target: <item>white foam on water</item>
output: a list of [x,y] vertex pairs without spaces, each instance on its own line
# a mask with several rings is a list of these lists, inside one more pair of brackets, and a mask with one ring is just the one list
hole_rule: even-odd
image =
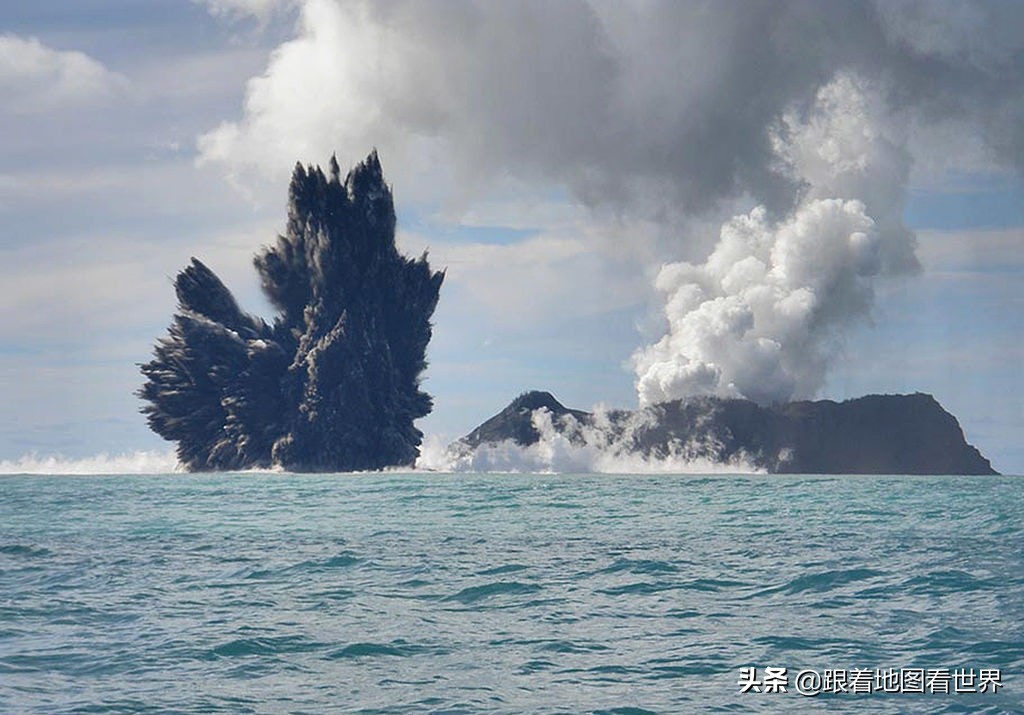
[[562,417],[568,422],[557,428],[550,412],[543,408],[533,411],[532,422],[541,438],[533,445],[523,446],[509,440],[498,443],[483,444],[473,448],[457,443],[448,446],[441,438],[429,435],[424,440],[415,468],[442,472],[527,473],[683,474],[751,474],[765,472],[744,458],[719,462],[707,455],[714,454],[713,445],[690,443],[673,443],[664,457],[640,453],[629,447],[632,432],[640,424],[628,424],[620,434],[612,430],[602,411],[596,410],[594,424],[583,425],[570,417]]
[[30,454],[11,460],[0,460],[0,474],[6,475],[23,474],[64,475],[139,474],[153,474],[170,473],[183,471],[172,450],[165,451],[151,450],[117,454],[100,453],[96,455],[79,458],[70,458],[59,455],[42,455]]

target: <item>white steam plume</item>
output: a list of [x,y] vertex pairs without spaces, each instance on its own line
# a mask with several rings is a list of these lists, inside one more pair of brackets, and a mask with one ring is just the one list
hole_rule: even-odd
[[741,397],[764,403],[811,397],[821,386],[847,326],[870,316],[877,277],[916,269],[915,238],[901,220],[910,161],[899,136],[895,136],[877,88],[851,74],[842,73],[818,91],[815,102],[804,117],[794,110],[785,114],[773,133],[773,147],[781,170],[797,182],[801,193],[792,211],[777,221],[761,206],[724,224],[712,254],[700,266],[684,262],[663,265],[655,285],[666,297],[667,335],[633,355],[641,405],[698,395]]

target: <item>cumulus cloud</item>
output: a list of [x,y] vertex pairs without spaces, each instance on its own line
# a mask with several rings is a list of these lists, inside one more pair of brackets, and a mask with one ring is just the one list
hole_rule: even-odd
[[46,46],[37,39],[4,33],[0,38],[0,91],[4,96],[4,113],[18,114],[53,110],[107,97],[125,85],[125,79],[107,68],[101,63],[82,52],[59,50]]

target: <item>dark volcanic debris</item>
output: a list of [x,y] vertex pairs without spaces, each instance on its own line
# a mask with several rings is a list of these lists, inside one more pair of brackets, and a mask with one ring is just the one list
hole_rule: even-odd
[[211,270],[194,257],[174,282],[179,304],[168,334],[157,342],[154,359],[140,367],[147,380],[138,394],[149,403],[142,408],[153,431],[178,443],[178,458],[185,467],[194,471],[278,466],[297,471],[349,471],[413,464],[423,437],[413,421],[431,412],[432,398],[420,389],[420,376],[426,365],[425,353],[444,272],[432,272],[425,255],[412,259],[396,251],[394,202],[375,151],[343,178],[333,156],[326,176],[320,168],[297,165],[290,183],[287,232],[253,259],[266,295],[280,312],[273,325],[241,311],[230,292]]

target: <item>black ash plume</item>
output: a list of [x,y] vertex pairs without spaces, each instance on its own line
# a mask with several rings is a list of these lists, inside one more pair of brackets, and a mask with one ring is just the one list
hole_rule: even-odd
[[180,307],[166,336],[158,341],[154,359],[140,368],[148,380],[137,394],[149,402],[142,410],[153,430],[166,439],[178,442],[179,462],[192,471],[279,466],[296,471],[352,471],[413,464],[423,437],[413,421],[430,413],[432,400],[419,386],[444,271],[432,272],[425,255],[411,260],[396,251],[393,199],[375,151],[342,179],[334,156],[326,176],[320,168],[296,166],[290,186],[287,232],[254,258],[265,293],[280,313],[272,325],[241,311],[231,293],[210,269],[196,259],[174,281]]

